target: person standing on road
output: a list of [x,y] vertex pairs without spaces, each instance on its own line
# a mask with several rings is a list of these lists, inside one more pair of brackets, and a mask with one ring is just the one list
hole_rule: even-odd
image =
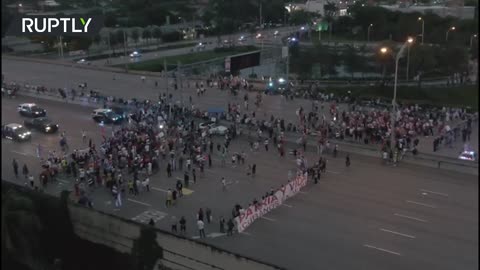
[[194,168],[192,170],[193,183],[195,184],[196,182],[196,172]]
[[200,238],[204,238],[206,237],[205,234],[204,227],[205,225],[203,221],[199,219],[197,222],[197,225],[199,230]]
[[86,143],[87,135],[86,136],[86,131],[84,130],[82,130],[81,134],[82,132],[82,142],[85,143]]
[[113,185],[112,189],[112,193],[114,197],[115,201],[115,206],[116,208],[120,208],[122,206],[121,193],[120,191],[119,193],[116,185]]
[[12,164],[14,172],[16,178],[18,178],[18,164],[16,160],[14,158]]
[[180,224],[180,233],[182,234],[186,234],[186,218],[185,220],[184,216],[182,216],[179,222]]
[[198,212],[197,217],[198,220],[202,220],[203,222],[204,217],[204,213],[202,208],[200,208]]
[[227,185],[226,180],[223,176],[221,180],[222,186],[222,190],[225,191],[227,190]]
[[205,213],[206,215],[207,223],[210,224],[212,219],[212,212],[210,208],[207,208]]
[[189,184],[189,176],[188,171],[185,171],[184,176],[184,186],[188,188]]
[[232,219],[230,218],[227,224],[228,227],[227,236],[232,236],[233,234],[234,223]]
[[167,167],[166,171],[167,169],[167,177],[169,177],[169,179],[172,175],[172,168],[170,163],[168,163]]
[[172,195],[173,197],[171,189],[169,188],[167,192],[166,199],[166,206],[167,208],[171,206],[172,204]]
[[180,180],[177,180],[176,187],[176,189],[179,195],[179,197],[182,197],[183,195],[182,188],[183,190],[183,185]]
[[221,216],[219,221],[220,227],[220,233],[225,233],[225,220],[223,216]]
[[22,170],[23,176],[24,174],[24,176],[26,180],[29,174],[29,171],[27,166],[25,163]]
[[349,154],[347,154],[346,159],[346,167],[349,167],[350,165],[350,159]]
[[267,137],[264,142],[264,146],[267,153],[269,149],[268,150],[269,141]]
[[255,162],[252,166],[252,177],[255,177],[256,171],[256,166]]

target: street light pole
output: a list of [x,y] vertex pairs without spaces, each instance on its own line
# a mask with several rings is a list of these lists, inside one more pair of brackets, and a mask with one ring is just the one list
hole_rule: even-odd
[[422,22],[422,32],[421,36],[422,36],[421,44],[423,45],[424,43],[424,21],[422,17],[419,17],[418,20]]
[[408,44],[407,49],[407,60],[406,75],[406,80],[408,83],[409,77],[409,72],[410,56],[410,44]]
[[124,45],[124,49],[125,65],[125,71],[128,72],[128,64],[127,51],[126,34],[125,29],[122,29],[123,33]]
[[448,42],[448,38],[449,34],[450,31],[454,31],[455,29],[455,27],[453,27],[449,28],[446,32],[446,42]]
[[374,24],[370,24],[368,27],[367,32],[367,42],[370,42],[370,29],[373,25]]
[[392,107],[391,128],[391,132],[390,145],[392,153],[394,153],[395,143],[395,133],[396,111],[396,101],[397,91],[398,71],[398,67],[399,61],[408,45],[413,42],[413,38],[409,38],[402,46],[396,56],[395,65],[394,89],[394,93],[392,101]]

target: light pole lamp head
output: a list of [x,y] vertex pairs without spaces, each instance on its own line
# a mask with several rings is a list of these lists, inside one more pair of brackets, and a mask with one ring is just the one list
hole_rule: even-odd
[[455,26],[453,26],[449,29],[452,31],[454,31],[456,29]]
[[412,37],[409,37],[407,40],[408,43],[411,44],[415,41],[414,40]]
[[373,27],[373,24],[368,25],[371,27]]
[[382,54],[386,54],[388,52],[388,48],[386,47],[382,47],[380,50],[380,51]]
[[423,20],[422,17],[418,17],[418,21],[422,21]]

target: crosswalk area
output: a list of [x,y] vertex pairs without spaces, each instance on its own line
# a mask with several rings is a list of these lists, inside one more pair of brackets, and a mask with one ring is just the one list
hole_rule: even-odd
[[149,210],[145,211],[138,215],[132,218],[131,219],[138,222],[148,224],[148,223],[152,218],[155,223],[161,220],[168,215],[167,213],[151,209],[153,210]]

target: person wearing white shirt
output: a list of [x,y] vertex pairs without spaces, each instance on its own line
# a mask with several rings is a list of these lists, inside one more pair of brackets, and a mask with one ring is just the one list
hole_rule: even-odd
[[205,232],[204,229],[204,222],[202,220],[198,220],[197,223],[198,228],[199,230],[200,238],[206,238]]

